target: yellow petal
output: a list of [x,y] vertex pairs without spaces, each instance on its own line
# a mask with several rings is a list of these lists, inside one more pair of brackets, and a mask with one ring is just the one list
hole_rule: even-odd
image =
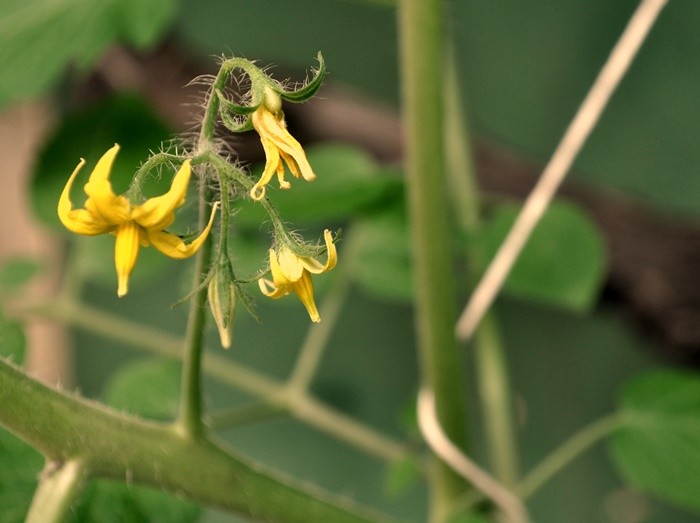
[[171,225],[174,221],[174,211],[185,202],[186,193],[191,174],[191,167],[190,160],[186,160],[182,165],[177,173],[174,177],[169,191],[164,195],[148,199],[147,201],[132,210],[131,217],[138,223],[145,228],[161,231]]
[[278,286],[297,281],[302,277],[304,268],[299,261],[299,257],[284,245],[277,254],[277,256],[270,256],[270,269],[276,286]]
[[[299,172],[308,182],[316,178],[307,159],[304,151],[300,143],[295,139],[291,135],[287,130],[281,112],[279,117],[261,107],[252,115],[252,122],[256,130],[261,137],[269,141],[277,148],[287,156],[283,156],[293,174],[298,177]],[[298,167],[298,171],[290,162],[290,157],[294,159]]]
[[128,283],[129,277],[137,261],[139,248],[139,239],[141,232],[139,227],[134,221],[128,221],[118,227],[116,231],[115,256],[115,262],[118,279],[118,289],[117,293],[120,298],[128,293]]
[[318,312],[314,297],[314,290],[312,280],[310,275],[308,272],[304,271],[301,278],[292,284],[293,289],[306,309],[310,317],[313,322],[320,322],[320,316]]
[[276,287],[274,283],[264,278],[260,278],[258,281],[259,287],[262,293],[266,296],[275,299],[277,299],[289,294],[290,290],[288,286],[282,287]]
[[109,179],[113,162],[119,150],[119,146],[117,144],[105,153],[100,159],[91,174],[88,182],[85,186],[85,191],[89,198],[85,205],[86,209],[99,220],[114,225],[118,225],[130,219],[131,206],[125,198],[114,194]]
[[276,147],[268,142],[268,140],[261,135],[261,142],[265,151],[266,161],[265,167],[262,175],[260,179],[253,187],[250,192],[251,198],[256,201],[261,200],[265,195],[265,187],[270,181],[280,165],[279,153]]
[[70,198],[70,192],[75,179],[77,175],[85,163],[85,159],[82,159],[71,175],[59,199],[57,211],[60,220],[66,228],[75,233],[83,235],[96,235],[108,232],[114,227],[112,225],[104,222],[84,209],[73,210]]
[[299,257],[299,262],[305,269],[314,274],[319,274],[333,269],[337,262],[337,253],[335,245],[332,240],[332,236],[330,230],[326,229],[324,232],[324,238],[327,250],[327,259],[325,264],[321,264],[318,260],[310,257]]
[[213,207],[208,224],[202,233],[194,240],[188,244],[174,234],[163,231],[148,230],[146,231],[148,239],[152,245],[162,253],[170,257],[177,259],[184,259],[192,256],[197,252],[207,238],[213,225],[216,211],[220,202],[216,202]]

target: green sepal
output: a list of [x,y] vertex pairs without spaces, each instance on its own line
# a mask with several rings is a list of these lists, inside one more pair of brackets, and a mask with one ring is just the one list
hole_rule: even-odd
[[274,86],[273,89],[277,92],[286,100],[293,102],[302,102],[307,100],[313,96],[318,90],[322,84],[326,71],[325,61],[324,60],[321,52],[319,52],[317,58],[319,65],[311,79],[298,89],[289,91],[278,85]]
[[216,89],[215,93],[219,101],[220,107],[219,111],[221,115],[232,112],[236,114],[245,115],[253,113],[260,105],[262,103],[263,97],[260,90],[253,89],[252,91],[251,104],[239,104],[231,101],[218,89]]
[[249,114],[245,116],[241,119],[237,119],[228,112],[222,111],[220,113],[220,117],[223,124],[228,130],[235,133],[239,133],[251,130],[253,129],[252,121]]

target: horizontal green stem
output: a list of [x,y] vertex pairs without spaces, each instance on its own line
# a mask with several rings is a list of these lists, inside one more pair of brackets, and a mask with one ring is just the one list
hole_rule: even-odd
[[49,459],[57,461],[79,460],[91,476],[131,481],[182,495],[198,503],[230,510],[263,520],[287,523],[306,523],[310,521],[331,521],[337,523],[357,523],[383,521],[381,517],[366,513],[348,501],[333,498],[329,495],[296,486],[226,451],[214,443],[205,439],[192,440],[181,435],[170,425],[149,422],[113,411],[100,404],[51,389],[30,378],[12,364],[0,360],[0,424],[37,449]]
[[[392,461],[412,458],[411,454],[403,444],[304,394],[289,397],[286,384],[218,355],[216,351],[205,350],[203,364],[204,373],[220,381],[254,396],[271,405],[283,408],[299,419],[318,429],[332,434],[341,440],[381,459]],[[32,308],[27,313],[56,320],[75,327],[104,336],[132,347],[175,359],[181,358],[181,339],[171,334],[74,302],[65,301]],[[303,401],[297,406],[293,405],[296,397]]]

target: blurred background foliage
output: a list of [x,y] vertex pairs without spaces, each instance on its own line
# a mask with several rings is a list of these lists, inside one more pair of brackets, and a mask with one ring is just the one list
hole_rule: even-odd
[[[38,219],[62,235],[53,211],[59,192],[80,156],[93,162],[116,141],[122,145],[114,176],[116,190],[123,190],[137,164],[179,132],[192,129],[195,89],[180,89],[190,76],[212,73],[216,56],[232,53],[277,65],[276,77],[300,79],[320,49],[331,71],[317,99],[288,113],[302,140],[318,142],[307,150],[319,180],[311,184],[295,183],[294,192],[269,191],[285,217],[310,238],[327,226],[338,226],[357,243],[349,274],[353,284],[312,388],[317,397],[391,436],[419,445],[412,413],[417,381],[411,318],[411,258],[408,246],[399,155],[391,146],[360,148],[363,115],[373,111],[390,121],[388,129],[398,137],[395,116],[399,96],[395,11],[391,1],[311,0],[284,1],[176,0],[3,0],[0,27],[0,106],[49,97],[58,117],[34,167],[31,204]],[[678,259],[645,233],[650,218],[672,237],[677,223],[695,240],[700,186],[700,148],[693,146],[700,120],[696,95],[700,81],[700,2],[676,0],[667,8],[575,166],[566,200],[553,206],[516,267],[497,308],[515,391],[523,467],[526,471],[576,430],[616,408],[623,384],[643,371],[697,365],[698,339],[676,344],[672,336],[658,336],[639,319],[639,293],[629,291],[624,262],[641,250],[671,261],[660,266],[692,274],[700,257],[685,240]],[[477,240],[492,254],[514,217],[518,196],[557,142],[637,2],[598,0],[501,0],[497,2],[452,2],[446,23],[453,34],[474,140],[490,153],[476,155],[480,176],[495,169],[484,158],[500,158],[499,182],[481,179],[488,192],[483,202],[486,224],[476,239],[455,235],[456,248]],[[611,449],[625,477],[637,486],[661,495],[669,504],[625,485],[599,445],[544,487],[529,503],[535,522],[697,522],[690,493],[700,491],[700,479],[696,475],[639,470],[640,457],[655,453],[631,430],[614,440]],[[259,461],[414,522],[425,516],[425,486],[403,465],[384,463],[284,415],[220,431],[220,436]],[[116,301],[110,238],[67,238],[69,267],[84,283],[82,293],[87,304],[179,335],[184,331],[185,309],[170,306],[187,293],[188,270],[144,249],[128,298]],[[118,408],[160,419],[172,416],[178,391],[179,368],[84,330],[76,331],[78,389]],[[308,323],[304,310],[293,300],[270,301],[258,301],[259,324],[241,310],[235,320],[233,349],[224,356],[284,380],[292,367]],[[85,493],[74,513],[74,521],[238,521],[232,517],[144,490],[97,483]],[[0,521],[22,521],[41,462],[37,454],[0,431]],[[234,254],[245,278],[264,265],[268,244],[257,208],[242,202],[234,226]],[[699,406],[691,393],[675,419],[687,429],[684,447],[655,436],[674,463],[697,460],[698,447],[692,443]],[[205,393],[211,411],[250,404],[250,396],[210,379]],[[654,411],[642,398],[666,387],[665,375],[631,385],[621,400],[624,409]],[[0,291],[4,296],[37,268],[30,260],[4,260]],[[20,362],[25,341],[17,323],[0,318],[0,349]],[[699,284],[681,280],[681,297],[672,302],[698,322]],[[324,125],[305,124],[305,115],[344,95],[351,112],[326,112]],[[256,171],[260,153],[245,137],[228,141]],[[477,401],[471,400],[473,443],[475,457],[484,462]],[[683,374],[678,382],[694,391],[695,374]],[[456,280],[463,302],[468,294],[465,281]],[[219,351],[212,327],[209,349]],[[465,350],[465,370],[471,367],[470,352]]]

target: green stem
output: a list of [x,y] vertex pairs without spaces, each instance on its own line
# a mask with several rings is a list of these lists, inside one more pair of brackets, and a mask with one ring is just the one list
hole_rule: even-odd
[[48,461],[41,475],[39,485],[34,495],[25,523],[59,523],[65,520],[70,510],[72,502],[81,491],[85,474],[85,468],[80,460],[71,460],[63,462]]
[[621,415],[610,415],[594,422],[587,426],[571,437],[559,447],[553,451],[532,470],[526,476],[517,487],[517,491],[523,499],[529,498],[557,473],[594,445],[621,427],[623,420]]
[[[292,405],[285,384],[219,355],[214,351],[205,351],[202,367],[207,374],[223,383],[244,391],[269,404],[289,411],[299,419],[320,430],[331,434],[343,441],[381,459],[388,461],[414,458],[404,444],[393,439],[316,400],[303,397],[299,409]],[[181,340],[170,333],[149,327],[76,302],[56,302],[26,310],[21,313],[15,312],[15,316],[24,317],[28,314],[51,319],[97,334],[131,347],[175,359],[182,359]]]
[[327,289],[322,303],[320,307],[320,315],[323,320],[320,324],[310,326],[287,384],[294,391],[303,392],[307,391],[317,371],[331,335],[336,325],[350,289],[351,278],[350,280],[351,267],[356,257],[358,244],[355,236],[351,234],[345,236],[344,248],[342,252],[344,262],[336,268],[330,289]]
[[[513,412],[512,397],[505,354],[500,337],[495,312],[489,312],[475,334],[474,342],[475,360],[479,397],[482,407],[488,454],[493,475],[507,487],[513,487],[519,478],[519,456]],[[480,205],[476,174],[468,128],[468,120],[458,79],[455,51],[451,45],[446,62],[445,87],[445,104],[446,154],[448,162],[447,174],[459,224],[469,240],[466,248],[469,267],[470,284],[475,284],[487,262],[481,246],[476,237],[480,226]]]
[[[423,383],[434,393],[438,420],[449,438],[458,445],[464,445],[466,436],[460,359],[454,335],[455,299],[452,261],[451,234],[445,201],[447,194],[444,176],[443,105],[443,32],[441,0],[404,0],[400,5],[399,24],[403,96],[402,110],[405,128],[406,169],[409,211],[415,265],[417,342]],[[463,480],[439,460],[433,468],[431,503],[431,521],[440,521],[447,514],[452,503],[466,489]]]
[[51,389],[28,377],[18,368],[0,359],[0,424],[44,454],[49,460],[81,462],[91,476],[120,480],[128,477],[131,481],[181,495],[201,504],[227,509],[260,520],[284,523],[306,523],[310,521],[331,521],[337,523],[375,522],[384,519],[326,494],[300,487],[226,451],[209,440],[187,438],[169,425],[150,422],[122,414],[90,401]]

